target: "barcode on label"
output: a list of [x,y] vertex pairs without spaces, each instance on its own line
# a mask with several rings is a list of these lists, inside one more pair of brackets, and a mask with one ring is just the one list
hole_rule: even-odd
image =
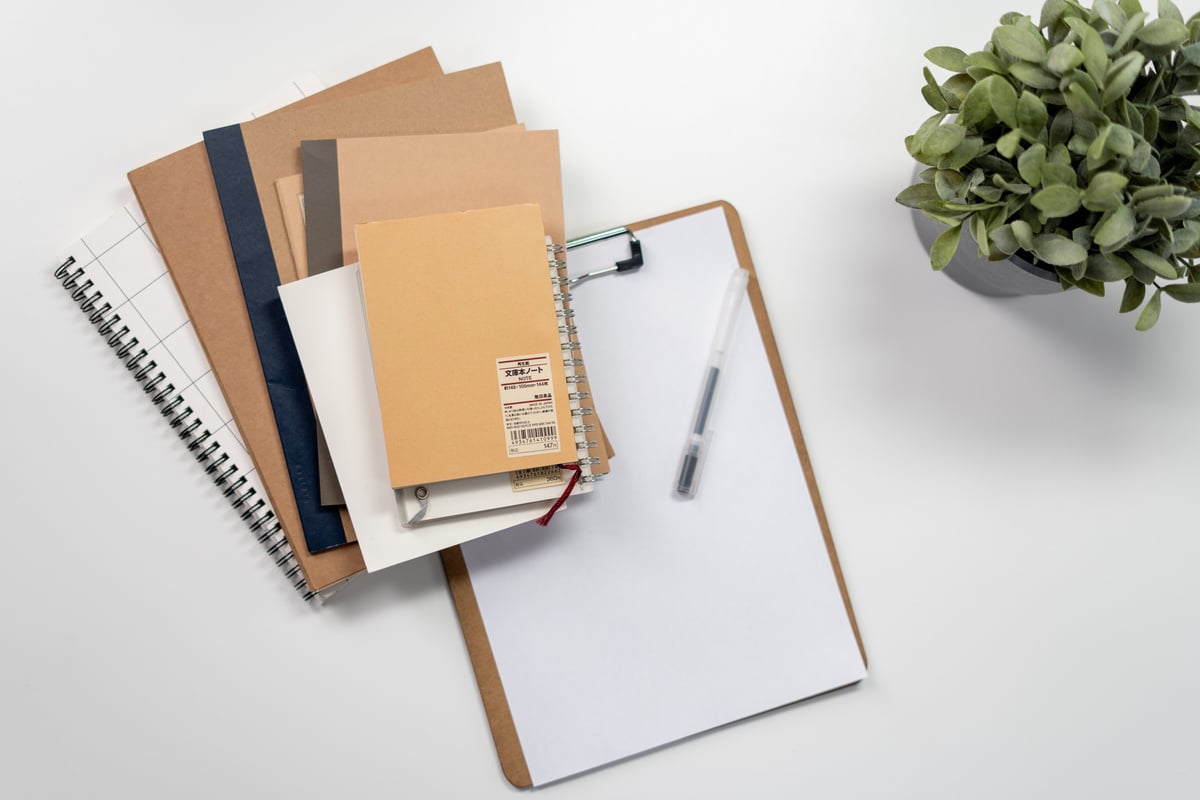
[[514,430],[510,431],[510,441],[515,444],[532,440],[557,437],[557,430],[556,426],[544,426],[538,427]]

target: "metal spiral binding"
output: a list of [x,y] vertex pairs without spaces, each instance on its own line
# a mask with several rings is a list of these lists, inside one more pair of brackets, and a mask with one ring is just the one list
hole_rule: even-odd
[[571,406],[572,424],[578,465],[580,469],[579,482],[587,484],[595,483],[601,476],[592,473],[591,468],[600,463],[600,458],[589,455],[600,443],[587,437],[596,430],[596,425],[582,422],[581,418],[593,415],[593,409],[581,405],[581,401],[590,399],[590,392],[581,390],[579,385],[588,383],[583,361],[579,354],[578,328],[571,322],[575,312],[570,306],[571,294],[566,288],[569,282],[566,261],[562,256],[566,251],[565,245],[551,243],[547,240],[548,263],[559,325],[558,330],[561,344],[562,360],[566,381],[571,390],[566,394]]
[[309,602],[320,595],[309,589],[293,552],[274,513],[244,475],[238,475],[238,466],[226,465],[230,456],[204,425],[157,364],[126,325],[121,324],[121,317],[99,290],[92,291],[94,284],[90,278],[78,283],[84,272],[83,267],[75,267],[76,261],[73,255],[56,268],[53,274],[92,323],[180,439],[234,508],[304,600]]

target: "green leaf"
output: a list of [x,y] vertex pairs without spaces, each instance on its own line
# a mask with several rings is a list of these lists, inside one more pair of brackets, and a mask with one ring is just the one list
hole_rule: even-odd
[[1118,3],[1122,10],[1128,15],[1132,16],[1138,13],[1142,13],[1142,7],[1139,0],[1118,0]]
[[1157,322],[1159,318],[1161,310],[1161,300],[1162,290],[1158,289],[1153,295],[1141,313],[1134,329],[1140,331],[1145,331],[1151,329]]
[[1033,186],[1041,185],[1042,181],[1042,168],[1046,160],[1046,147],[1039,143],[1027,149],[1019,156],[1017,164],[1019,173],[1023,181]]
[[1137,213],[1163,219],[1172,219],[1180,217],[1188,213],[1192,207],[1192,200],[1185,196],[1174,195],[1168,196],[1151,198],[1135,204],[1134,208]]
[[1015,115],[1017,124],[1021,130],[1031,137],[1036,138],[1046,127],[1048,120],[1048,113],[1045,105],[1039,97],[1027,91],[1023,91],[1017,101]]
[[1132,269],[1130,265],[1118,256],[1111,254],[1090,254],[1087,262],[1086,277],[1097,281],[1110,282],[1123,280],[1132,276]]
[[938,113],[928,118],[923,122],[914,135],[906,140],[906,146],[910,155],[917,156],[922,150],[924,143],[932,132],[939,126],[946,115],[945,113]]
[[1180,21],[1162,17],[1146,24],[1136,35],[1137,39],[1145,44],[1156,47],[1175,48],[1185,43],[1189,38],[1189,29]]
[[1025,220],[1014,220],[1011,224],[1013,234],[1020,246],[1020,250],[1033,251],[1033,235],[1031,226]]
[[1006,158],[1011,159],[1016,156],[1021,142],[1021,130],[1011,130],[996,141],[996,150]]
[[1068,86],[1063,96],[1064,103],[1067,107],[1076,117],[1096,123],[1102,124],[1108,121],[1096,102],[1080,82],[1076,81]]
[[1087,251],[1081,246],[1067,237],[1056,234],[1041,234],[1033,237],[1033,251],[1039,259],[1051,265],[1067,267],[1075,265],[1087,258]]
[[958,170],[965,166],[981,152],[984,146],[982,138],[975,136],[966,136],[951,152],[938,161],[937,166],[942,169]]
[[1114,30],[1119,30],[1127,23],[1127,16],[1123,10],[1112,0],[1095,0],[1093,7],[1094,11]]
[[1105,297],[1105,287],[1104,283],[1093,279],[1081,277],[1075,280],[1075,285],[1082,290],[1090,294],[1100,297]]
[[1177,279],[1179,275],[1176,267],[1164,258],[1150,251],[1139,248],[1133,248],[1128,251],[1136,260],[1160,276],[1169,279]]
[[991,253],[989,244],[989,240],[986,221],[982,214],[976,214],[970,221],[972,228],[971,233],[977,244],[980,255],[984,257],[990,257]]
[[1111,53],[1117,53],[1122,52],[1132,39],[1142,28],[1148,16],[1145,12],[1139,11],[1130,15],[1128,21],[1121,28],[1118,36],[1111,46]]
[[1172,19],[1181,23],[1185,22],[1182,14],[1176,5],[1170,0],[1158,0],[1158,16],[1161,18]]
[[1200,43],[1195,44],[1190,44],[1180,48],[1179,52],[1190,65],[1200,65]]
[[1187,226],[1185,222],[1185,227],[1172,230],[1172,239],[1168,252],[1175,255],[1185,253],[1193,249],[1200,241],[1200,232],[1193,226]]
[[1133,192],[1132,196],[1132,200],[1137,203],[1153,198],[1173,196],[1175,188],[1169,184],[1156,184],[1154,185],[1142,187]]
[[1056,113],[1050,125],[1047,143],[1051,146],[1059,144],[1065,144],[1071,137],[1074,127],[1074,116],[1068,108],[1060,108]]
[[1015,88],[1006,80],[998,77],[990,80],[988,90],[991,107],[998,118],[1010,128],[1017,128],[1017,112],[1018,98]]
[[980,185],[971,188],[971,194],[988,202],[998,202],[1003,196],[1003,191],[995,186]]
[[957,120],[959,124],[972,129],[985,129],[992,126],[985,124],[993,115],[990,92],[990,83],[994,81],[1004,81],[1000,76],[991,75],[978,82],[970,89],[960,105]]
[[958,191],[964,181],[963,176],[955,170],[937,170],[934,175],[933,184],[936,191],[936,197],[942,200],[950,201],[960,196]]
[[923,202],[938,199],[938,194],[935,186],[931,184],[922,182],[910,186],[902,191],[896,196],[895,201],[900,204],[917,210]]
[[1001,51],[1018,60],[1037,63],[1041,63],[1046,57],[1046,42],[1042,37],[1024,28],[1013,25],[1002,25],[994,30],[992,40]]
[[1109,156],[1106,151],[1108,140],[1112,130],[1113,125],[1108,125],[1101,129],[1099,133],[1089,146],[1086,152],[1088,169],[1092,170],[1096,170],[1108,160]]
[[943,155],[950,152],[962,142],[966,134],[966,130],[962,126],[952,123],[947,123],[940,126],[930,133],[922,147],[922,153],[929,155]]
[[1094,28],[1080,20],[1073,20],[1069,23],[1071,28],[1080,38],[1080,48],[1084,57],[1084,68],[1096,82],[1100,82],[1107,71],[1109,64],[1108,52],[1100,35]]
[[943,93],[941,88],[936,82],[928,68],[923,68],[923,74],[927,84],[921,88],[922,95],[928,104],[936,111],[944,112],[949,110],[949,105]]
[[924,53],[925,58],[936,66],[958,73],[965,72],[967,67],[965,52],[955,47],[940,46],[932,48]]
[[942,232],[934,241],[930,249],[931,266],[936,270],[944,269],[951,261],[958,247],[962,231],[962,225],[957,225]]
[[1052,91],[1059,88],[1059,78],[1051,73],[1034,64],[1028,62],[1018,61],[1010,64],[1008,69],[1009,73],[1024,84],[1033,88]]
[[977,80],[981,80],[991,74],[1002,75],[1006,74],[1007,70],[1003,62],[993,54],[985,51],[979,51],[966,56],[965,60],[968,74]]
[[1048,52],[1045,65],[1048,70],[1059,75],[1067,73],[1081,65],[1084,59],[1083,54],[1073,43],[1063,42],[1053,46]]
[[1190,303],[1195,303],[1200,302],[1200,283],[1184,283],[1180,284],[1170,284],[1163,287],[1163,291],[1168,295],[1179,302]]
[[1132,278],[1127,278],[1125,282],[1126,284],[1119,311],[1119,313],[1127,313],[1139,307],[1144,300],[1146,291],[1145,285]]
[[1132,155],[1135,147],[1135,140],[1131,131],[1126,127],[1117,123],[1113,123],[1110,127],[1107,146],[1109,150],[1118,155],[1128,157]]
[[1082,203],[1086,209],[1093,211],[1106,211],[1117,207],[1122,201],[1122,193],[1128,182],[1128,178],[1120,173],[1110,171],[1093,174],[1083,195]]
[[1073,162],[1071,155],[1067,148],[1062,145],[1057,145],[1048,149],[1046,158],[1046,162],[1059,164],[1070,168]]
[[967,94],[976,82],[970,76],[963,74],[956,74],[944,82],[941,86],[945,95],[949,98],[952,98],[956,106],[960,106]]
[[1010,181],[998,174],[992,174],[992,180],[995,185],[1003,189],[1012,195],[1028,195],[1032,193],[1032,187],[1022,182],[1016,181]]
[[1046,0],[1042,7],[1039,22],[1039,27],[1043,28],[1047,28],[1060,19],[1069,6],[1067,0]]
[[1046,186],[1058,184],[1074,187],[1077,185],[1077,173],[1071,166],[1048,160],[1041,167],[1042,184]]
[[1020,245],[1015,236],[1010,225],[1004,225],[990,232],[989,237],[996,248],[1006,255],[1011,255],[1020,249]]
[[1081,203],[1081,194],[1076,188],[1064,185],[1051,185],[1036,193],[1031,197],[1030,202],[1049,218],[1059,218],[1068,216],[1076,211]]
[[927,104],[936,111],[949,111],[950,107],[944,96],[939,89],[932,89],[928,86],[921,87],[921,93]]
[[1115,208],[1107,211],[1093,230],[1093,240],[1096,246],[1103,248],[1110,248],[1126,240],[1134,231],[1136,224],[1136,219],[1132,208],[1124,203]]
[[1126,95],[1136,79],[1140,75],[1145,63],[1145,58],[1142,53],[1135,51],[1118,58],[1107,72],[1101,97],[1101,106],[1107,106],[1118,98]]

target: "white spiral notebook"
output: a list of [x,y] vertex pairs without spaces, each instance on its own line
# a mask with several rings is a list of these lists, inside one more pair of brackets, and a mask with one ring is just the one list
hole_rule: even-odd
[[[175,430],[182,445],[192,454],[282,571],[287,581],[308,601],[330,595],[329,589],[319,594],[310,589],[275,516],[200,343],[140,209],[130,193],[129,201],[102,223],[62,250],[54,276],[107,341],[120,362],[143,388],[151,407]],[[241,116],[251,118],[324,88],[316,79],[304,77],[258,104],[259,111]]]

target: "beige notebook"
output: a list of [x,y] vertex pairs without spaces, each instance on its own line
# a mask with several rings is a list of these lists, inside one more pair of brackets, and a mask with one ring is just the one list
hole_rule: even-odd
[[[566,295],[557,284],[560,265],[552,258],[538,205],[526,204],[359,224],[356,230],[364,299],[391,482],[394,488],[578,462],[575,432],[579,394],[571,390],[576,344],[559,328]],[[581,467],[590,477],[590,458]]]

